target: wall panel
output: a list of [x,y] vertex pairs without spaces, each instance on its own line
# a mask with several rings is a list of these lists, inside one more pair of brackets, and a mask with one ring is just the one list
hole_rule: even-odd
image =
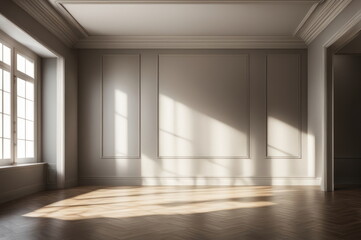
[[102,65],[102,158],[139,158],[139,139],[140,82],[140,55],[104,55]]
[[250,126],[249,76],[248,55],[159,55],[159,94],[158,98],[159,104],[159,157],[164,158],[249,158],[249,131]]
[[360,70],[361,58],[359,55],[336,55],[334,58],[334,170],[335,184],[361,184],[361,176],[360,172],[361,166],[361,151],[360,147],[361,143],[361,128],[360,124],[361,120],[361,109],[357,106],[361,99],[361,84],[360,80],[361,76],[361,68]]
[[301,84],[300,55],[296,54],[269,54],[267,57],[267,157],[272,158],[301,158],[302,152],[301,123],[302,119],[301,100]]
[[[79,172],[81,184],[145,185],[219,185],[290,184],[307,185],[320,183],[314,176],[315,168],[314,163],[307,158],[307,99],[306,64],[307,52],[302,50],[118,50],[80,50],[79,55],[79,137]],[[134,125],[116,131],[113,120],[122,123],[122,119],[115,119],[115,104],[120,104],[119,113],[125,110],[124,100],[115,98],[114,89],[121,89],[130,99],[127,106]],[[125,156],[115,152],[119,157],[103,158],[101,147],[108,147],[106,155],[114,155],[115,137],[122,137],[126,129],[132,138],[128,142],[133,148]],[[267,157],[267,139],[269,143],[278,144],[290,152],[289,156],[279,152],[269,152],[270,158]],[[275,131],[274,124],[267,129],[269,115],[283,123],[281,131]],[[102,112],[109,122],[102,122]],[[104,130],[109,132],[102,137]],[[295,130],[289,126],[295,126]]]

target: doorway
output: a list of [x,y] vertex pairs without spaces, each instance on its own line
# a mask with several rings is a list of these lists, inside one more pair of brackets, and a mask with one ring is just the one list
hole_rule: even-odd
[[[355,48],[349,48],[350,44],[356,47],[355,40],[361,47],[361,38],[357,38],[349,44],[333,56],[334,95],[334,182],[335,190],[347,187],[361,185],[361,109],[359,105],[361,102],[361,56]],[[343,51],[346,47],[347,52]]]
[[361,100],[361,34],[356,32],[355,34],[342,37],[327,48],[327,89],[327,119],[326,123],[327,145],[326,153],[327,157],[326,168],[326,182],[327,190],[331,191],[345,188],[361,186],[361,110],[358,106]]

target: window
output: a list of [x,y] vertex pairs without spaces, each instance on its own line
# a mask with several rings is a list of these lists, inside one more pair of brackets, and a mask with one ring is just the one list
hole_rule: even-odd
[[34,61],[30,60],[20,54],[16,54],[16,69],[15,73],[16,79],[16,91],[17,95],[16,100],[17,117],[16,121],[17,129],[17,143],[16,145],[17,155],[16,155],[18,159],[34,159],[34,130],[35,132],[34,116]]
[[15,44],[12,45],[0,39],[0,165],[6,165],[22,163],[36,162],[36,115],[36,69],[36,55]]
[[12,141],[13,137],[11,120],[12,122],[12,107],[11,100],[12,96],[11,77],[11,49],[4,44],[0,43],[0,160],[1,158],[0,164],[3,165],[12,163]]

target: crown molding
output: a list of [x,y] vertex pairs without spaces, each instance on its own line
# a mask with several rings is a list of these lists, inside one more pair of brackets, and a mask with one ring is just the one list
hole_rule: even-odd
[[139,3],[144,4],[150,4],[169,3],[184,4],[182,3],[189,4],[222,4],[233,3],[231,4],[238,3],[277,3],[275,4],[282,3],[293,3],[297,4],[304,3],[317,3],[322,0],[49,0],[53,5],[56,4],[111,4],[120,3],[118,4],[124,3],[128,4],[129,3],[135,4]]
[[334,34],[324,45],[325,49],[331,47],[334,52],[338,52],[340,50],[356,37],[358,36],[361,30],[361,10],[360,10]]
[[[15,2],[43,25],[69,47],[82,48],[161,48],[222,48],[254,48],[259,49],[264,48],[277,49],[294,48],[299,49],[306,48],[306,44],[303,40],[308,39],[309,32],[317,36],[315,29],[320,29],[319,25],[323,26],[322,21],[325,15],[329,17],[327,13],[331,9],[330,6],[336,8],[331,12],[337,12],[336,16],[345,6],[345,2],[349,3],[353,0],[327,0],[327,4],[322,4],[321,6],[328,5],[320,10],[319,7],[320,0],[12,0]],[[290,3],[298,4],[303,3],[307,4],[314,3],[314,7],[310,10],[299,26],[294,36],[224,36],[220,37],[210,36],[112,36],[89,36],[86,31],[66,9],[63,4],[85,4],[87,3],[97,4],[132,3],[147,3],[152,4],[163,3],[214,4],[237,3]],[[321,15],[321,17],[315,17],[315,12],[317,16]]]
[[[50,0],[50,1],[54,8],[58,10],[58,11],[72,26],[76,31],[80,33],[82,38],[84,37],[88,37],[89,35],[88,33],[83,27],[68,11],[63,4],[64,3],[68,1],[54,0]],[[70,2],[73,3],[77,3],[75,2]]]
[[75,29],[82,34],[82,37],[87,37],[90,35],[82,26],[68,11],[64,5],[69,4],[229,4],[256,3],[279,4],[283,3],[294,4],[308,4],[312,3],[316,5],[322,0],[49,0],[50,2],[61,14]]
[[163,37],[155,36],[90,36],[79,41],[74,47],[77,48],[84,48],[93,49],[97,48],[108,49],[153,49],[151,48],[164,49],[168,48],[177,49],[192,49],[196,48],[201,49],[247,49],[303,49],[307,47],[304,41],[295,37],[281,36],[224,36],[220,37],[210,36],[161,36]]
[[78,31],[63,18],[53,7],[50,3],[44,0],[13,0],[14,2],[28,13],[35,19],[45,27],[65,44],[70,47],[74,45],[83,35],[82,33]]
[[296,31],[294,35],[304,40],[306,44],[310,44],[333,20],[337,17],[340,12],[352,2],[352,0],[324,0],[316,5],[311,14],[308,14],[307,18],[302,21],[301,24]]

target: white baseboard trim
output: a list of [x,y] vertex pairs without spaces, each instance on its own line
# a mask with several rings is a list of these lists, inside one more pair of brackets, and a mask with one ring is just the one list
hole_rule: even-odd
[[34,184],[32,185],[31,185],[15,189],[5,192],[1,192],[0,195],[0,203],[2,203],[13,200],[19,198],[38,192],[42,191],[45,189],[45,185],[43,184]]
[[47,183],[46,186],[46,190],[56,190],[57,188],[57,184],[55,183]]
[[[65,181],[64,189],[65,188],[69,188],[78,186],[78,179],[73,179]],[[59,189],[59,185],[58,187],[57,183],[49,183],[46,185],[46,189],[49,190],[54,190]]]
[[78,179],[69,179],[71,180],[66,180],[65,183],[65,188],[77,187],[76,186],[78,185]]
[[124,186],[203,186],[207,185],[212,186],[232,186],[263,185],[280,186],[285,185],[316,186],[320,186],[321,182],[321,178],[311,177],[236,177],[234,178],[224,177],[158,177],[79,177],[79,185],[101,185]]

